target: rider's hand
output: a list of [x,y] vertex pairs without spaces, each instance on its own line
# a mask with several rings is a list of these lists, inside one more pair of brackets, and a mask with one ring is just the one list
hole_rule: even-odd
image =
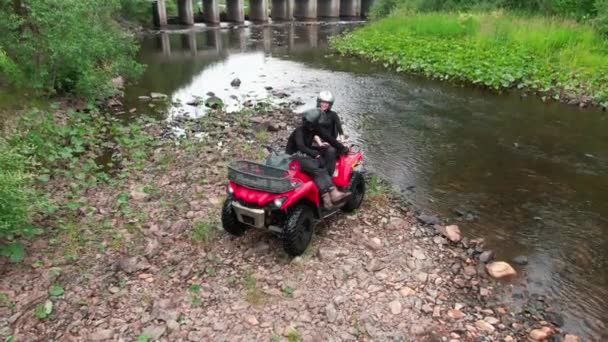
[[350,152],[350,148],[347,146],[343,145],[339,152],[342,154],[348,154]]
[[323,148],[326,148],[330,146],[330,144],[326,142],[322,142],[320,146]]

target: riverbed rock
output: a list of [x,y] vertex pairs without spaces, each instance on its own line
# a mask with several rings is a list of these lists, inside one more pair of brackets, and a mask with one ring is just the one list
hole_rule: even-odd
[[93,341],[101,341],[108,340],[112,338],[115,332],[111,329],[98,329],[92,333],[88,336],[88,340]]
[[162,93],[156,92],[151,92],[150,94],[150,98],[153,100],[166,100],[168,97],[168,95]]
[[517,273],[512,266],[505,262],[497,261],[498,262],[493,262],[487,265],[486,264],[486,269],[489,275],[496,279],[503,278],[511,277],[517,275]]
[[489,250],[482,252],[479,256],[479,261],[483,263],[487,263],[493,259],[494,257],[494,252],[490,250]]
[[556,327],[561,327],[565,324],[564,319],[562,315],[556,312],[552,311],[546,311],[544,314],[544,319],[549,322],[553,323]]
[[235,78],[231,81],[230,85],[233,87],[239,87],[241,84],[241,80],[239,78]]
[[527,264],[528,262],[528,260],[526,256],[517,256],[512,259],[512,262],[517,265],[522,265],[522,266]]
[[395,300],[389,303],[389,308],[391,312],[393,315],[397,315],[401,313],[402,312],[402,308],[401,303],[397,300]]
[[141,101],[149,101],[152,99],[148,96],[138,96],[138,100]]
[[418,216],[417,219],[424,224],[431,225],[439,224],[440,222],[439,218],[437,216],[431,215],[422,214]]
[[222,99],[216,96],[211,96],[205,100],[205,106],[209,108],[216,109],[222,108],[224,105],[224,103]]
[[462,238],[461,232],[458,226],[456,225],[449,225],[445,227],[443,232],[446,237],[451,241],[457,243],[455,242],[459,242]]
[[580,342],[580,340],[578,336],[569,334],[566,334],[563,341],[566,342]]
[[489,323],[483,320],[479,320],[475,322],[475,327],[480,330],[489,333],[493,333],[495,330],[494,326],[493,326]]
[[536,341],[544,341],[546,340],[552,335],[553,331],[548,327],[544,327],[540,329],[534,329],[530,332],[529,336],[531,340]]

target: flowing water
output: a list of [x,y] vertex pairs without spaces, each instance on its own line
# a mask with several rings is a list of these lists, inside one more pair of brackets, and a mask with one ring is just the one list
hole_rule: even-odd
[[[323,89],[330,89],[337,98],[335,108],[345,122],[348,134],[364,148],[367,166],[405,192],[415,208],[428,213],[438,213],[448,221],[458,223],[467,236],[484,237],[499,259],[508,260],[517,255],[525,255],[530,263],[517,269],[522,276],[514,283],[519,292],[546,294],[566,317],[565,331],[575,332],[586,340],[608,340],[608,163],[608,115],[598,110],[584,110],[560,104],[546,104],[535,98],[523,99],[517,94],[496,94],[393,73],[359,60],[337,57],[328,53],[327,37],[355,27],[353,23],[333,23],[235,27],[207,30],[202,27],[147,35],[142,38],[141,61],[149,65],[140,82],[126,89],[126,105],[143,107],[136,97],[155,91],[168,94],[173,102],[184,104],[211,91],[223,99],[229,99],[230,95],[259,97],[268,95],[267,86],[288,93],[304,102],[304,107],[314,105],[314,94]],[[176,105],[170,109],[170,116],[180,112],[198,116],[200,109],[186,105]],[[232,88],[229,83],[236,76],[243,82],[239,89]]]

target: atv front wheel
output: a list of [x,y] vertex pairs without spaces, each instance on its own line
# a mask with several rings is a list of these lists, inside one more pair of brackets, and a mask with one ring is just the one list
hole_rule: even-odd
[[235,236],[239,236],[243,235],[248,228],[248,226],[239,221],[233,208],[232,203],[234,200],[234,196],[230,195],[226,198],[223,206],[222,211],[221,219],[223,228],[229,233]]
[[292,256],[297,256],[303,254],[312,239],[314,228],[314,216],[313,211],[308,205],[302,204],[297,204],[288,210],[288,216],[281,235],[285,252]]
[[362,174],[356,171],[352,174],[348,189],[352,194],[351,196],[342,208],[343,212],[351,212],[359,208],[364,198],[365,192],[365,181]]

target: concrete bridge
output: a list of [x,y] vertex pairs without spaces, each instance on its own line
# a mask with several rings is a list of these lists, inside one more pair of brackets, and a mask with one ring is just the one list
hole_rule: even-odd
[[[372,4],[373,0],[249,0],[249,20],[253,22],[268,22],[270,17],[273,21],[310,20],[345,18],[355,18],[366,17]],[[202,22],[212,25],[220,24],[220,17],[219,0],[178,0],[178,12],[179,22],[184,25],[194,25],[195,19],[193,1],[202,1]],[[226,0],[226,20],[230,22],[241,23],[245,22],[245,11],[244,0]],[[154,18],[154,24],[158,27],[166,26],[168,21],[166,7],[166,0],[157,0],[152,3]]]

